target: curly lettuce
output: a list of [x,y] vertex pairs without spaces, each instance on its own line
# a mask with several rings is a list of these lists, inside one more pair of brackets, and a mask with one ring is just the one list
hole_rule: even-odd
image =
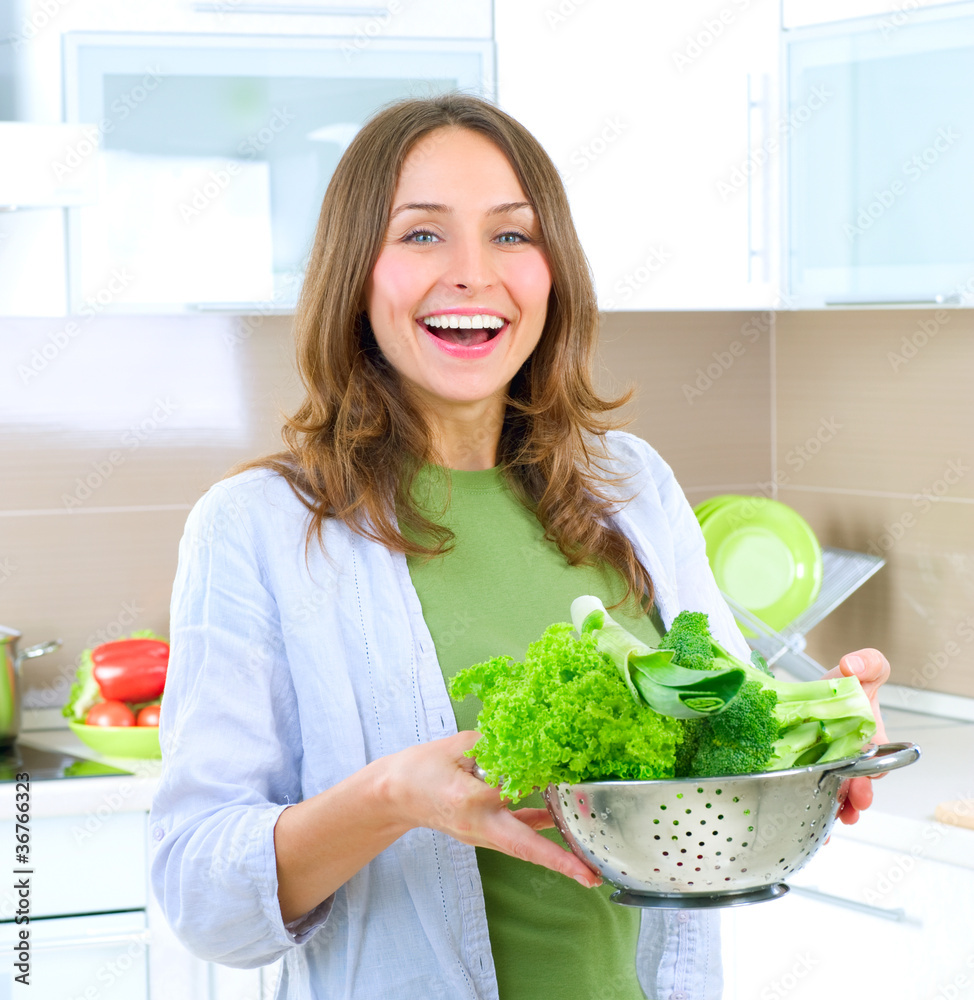
[[529,646],[523,663],[502,655],[458,672],[448,685],[451,696],[458,700],[473,694],[484,703],[476,724],[481,737],[469,753],[486,773],[488,784],[497,785],[515,803],[552,782],[572,783],[609,778],[650,780],[673,777],[676,749],[683,733],[678,721],[635,702],[618,670],[599,650],[591,635],[576,636],[570,623],[551,624],[540,638]]

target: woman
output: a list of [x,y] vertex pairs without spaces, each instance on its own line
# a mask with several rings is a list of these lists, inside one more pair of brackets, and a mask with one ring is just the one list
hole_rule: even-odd
[[[615,906],[592,872],[556,842],[546,810],[531,805],[514,811],[471,773],[476,705],[451,705],[443,681],[458,669],[502,652],[517,656],[582,593],[598,593],[640,637],[652,641],[682,607],[707,611],[716,637],[742,656],[749,652],[710,575],[697,522],[667,467],[645,442],[605,428],[603,414],[619,403],[598,398],[587,376],[598,323],[594,294],[557,172],[536,141],[518,124],[482,100],[453,95],[395,105],[368,122],[343,156],[326,194],[297,318],[299,364],[308,397],[284,430],[288,449],[217,485],[198,504],[188,520],[173,597],[171,666],[162,721],[165,770],[153,808],[154,888],[172,925],[192,950],[217,962],[254,967],[287,955],[282,995],[297,997],[593,997],[636,1000],[681,990],[694,997],[719,995],[719,957],[713,916],[701,911],[674,917]],[[873,693],[889,669],[879,653],[863,651],[841,664],[847,674],[859,663]],[[869,802],[867,778],[851,788],[846,819]]]

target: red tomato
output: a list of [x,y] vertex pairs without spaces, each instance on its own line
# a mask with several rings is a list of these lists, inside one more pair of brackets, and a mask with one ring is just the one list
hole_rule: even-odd
[[113,700],[107,700],[95,704],[89,711],[85,719],[87,725],[108,726],[135,726],[135,716],[131,709],[121,701]]
[[140,709],[136,717],[136,725],[158,727],[159,723],[160,709],[161,705],[148,705]]

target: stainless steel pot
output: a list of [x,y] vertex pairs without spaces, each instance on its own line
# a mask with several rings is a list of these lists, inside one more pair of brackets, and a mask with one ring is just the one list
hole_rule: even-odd
[[61,639],[52,640],[34,645],[18,652],[17,645],[21,637],[21,632],[0,625],[0,747],[7,747],[13,744],[19,734],[21,719],[21,698],[20,683],[21,665],[24,660],[37,657],[58,649],[63,644]]

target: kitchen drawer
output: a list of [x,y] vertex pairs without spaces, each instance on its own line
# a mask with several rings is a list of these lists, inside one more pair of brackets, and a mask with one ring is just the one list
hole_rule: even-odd
[[[148,1000],[147,957],[148,937],[144,912],[33,920],[29,923],[29,990],[23,993],[32,1000],[77,1000],[96,997],[100,1000]],[[0,1000],[21,996],[22,982],[14,982],[14,977],[24,973],[13,964],[19,961],[15,948],[22,925],[0,922],[0,950],[6,958],[0,965]]]
[[[110,812],[111,803],[105,802],[104,807],[91,810],[87,815],[33,819],[30,824],[30,890],[30,918],[114,911],[144,909],[147,901],[147,812]],[[12,820],[0,823],[0,857],[9,858],[8,872],[14,869],[15,824]],[[0,920],[11,920],[17,911],[18,897],[13,888],[11,875],[7,888],[0,890]]]

